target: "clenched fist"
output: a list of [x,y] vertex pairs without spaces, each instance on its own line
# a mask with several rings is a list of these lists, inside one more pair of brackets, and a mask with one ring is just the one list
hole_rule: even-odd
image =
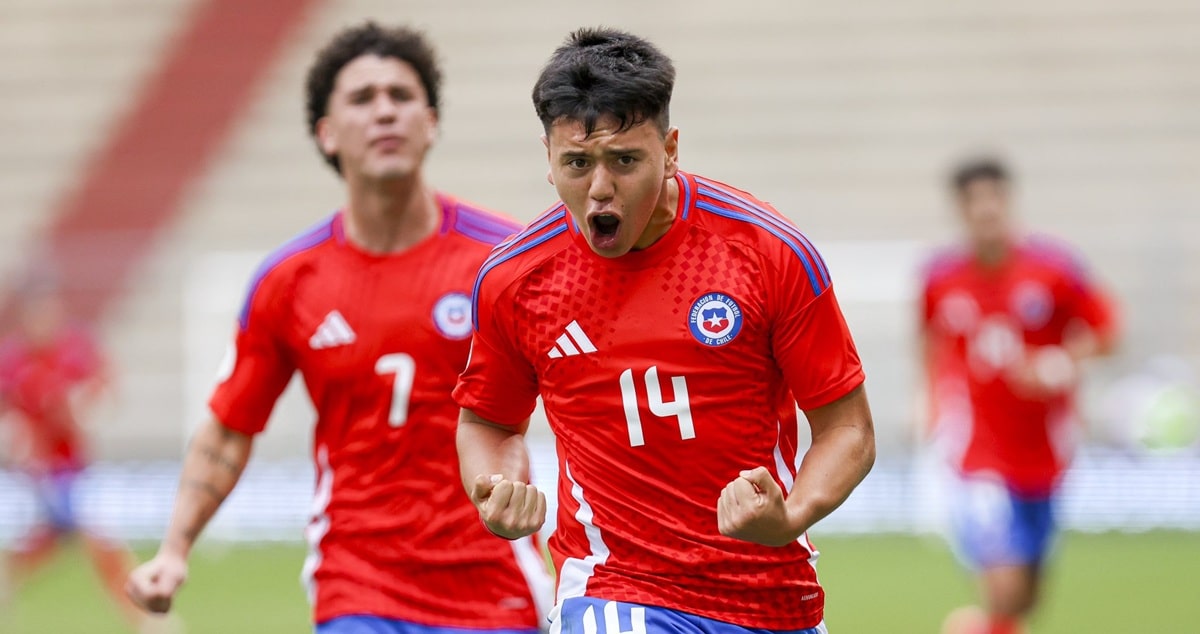
[[151,560],[139,566],[130,573],[125,586],[126,593],[135,604],[152,613],[166,613],[170,610],[173,598],[186,579],[189,566],[184,558],[174,555],[160,553]]
[[482,520],[487,528],[496,535],[510,540],[528,536],[538,531],[544,525],[547,506],[545,495],[532,485],[508,480],[497,474],[489,476],[477,475],[469,496],[479,512]]
[[794,529],[791,525],[782,489],[765,467],[759,466],[752,470],[743,471],[722,490],[717,506],[718,528],[721,534],[745,541],[770,546],[783,546],[795,541],[802,532]]

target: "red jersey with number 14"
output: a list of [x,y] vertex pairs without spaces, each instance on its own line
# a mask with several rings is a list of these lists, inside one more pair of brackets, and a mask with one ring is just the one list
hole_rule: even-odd
[[442,219],[438,232],[404,252],[385,255],[368,254],[346,240],[341,212],[273,253],[256,274],[239,321],[234,365],[212,396],[210,406],[223,425],[250,434],[262,431],[277,398],[298,369],[317,412],[314,447],[317,476],[313,518],[307,532],[311,553],[305,565],[317,623],[342,615],[365,614],[431,625],[477,628],[536,628],[536,584],[548,585],[543,563],[531,539],[511,545],[487,532],[462,487],[454,444],[458,409],[449,396],[458,373],[466,362],[471,334],[469,294],[477,269],[492,246],[517,228],[511,221],[440,196]]
[[807,410],[835,401],[863,383],[863,372],[820,255],[792,224],[767,204],[724,184],[680,172],[678,210],[671,229],[651,247],[609,260],[593,253],[561,203],[491,254],[476,283],[477,330],[470,362],[455,391],[457,402],[488,420],[515,427],[529,415],[539,394],[558,444],[559,468],[557,528],[549,544],[559,573],[557,601],[583,596],[658,606],[749,627],[793,630],[815,626],[822,620],[824,595],[813,568],[817,552],[805,538],[776,549],[720,536],[715,507],[722,488],[744,469],[765,465],[785,491],[791,488],[799,456],[796,404]]

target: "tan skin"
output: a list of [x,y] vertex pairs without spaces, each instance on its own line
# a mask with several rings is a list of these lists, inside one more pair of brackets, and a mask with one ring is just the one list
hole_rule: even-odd
[[[678,129],[661,132],[653,122],[644,122],[621,131],[613,118],[602,118],[590,136],[579,121],[562,120],[553,124],[544,139],[549,165],[548,176],[595,253],[612,259],[651,245],[667,232],[675,218],[679,193],[674,178],[678,170]],[[721,534],[760,544],[780,546],[796,541],[808,528],[840,505],[871,468],[875,455],[873,424],[864,389],[860,387],[833,403],[805,412],[813,431],[813,443],[797,473],[792,495],[786,497],[765,466],[750,465],[724,488],[717,503],[717,523]],[[504,429],[468,410],[462,410],[457,439],[462,479],[485,524],[496,534],[512,539],[535,533],[545,521],[546,506],[544,494],[528,482],[528,459],[522,449],[523,427],[518,433]],[[616,230],[606,233],[599,228],[596,218],[606,215],[617,219]]]
[[[998,267],[1008,257],[1016,230],[1011,211],[1010,188],[1006,182],[983,178],[970,181],[955,197],[964,225],[965,234],[977,260],[985,267]],[[1038,565],[995,565],[980,573],[981,589],[988,612],[998,617],[1020,621],[1032,613],[1039,597],[1041,573]],[[1072,326],[1064,338],[1062,349],[1074,363],[1093,357],[1110,354],[1116,344],[1111,337],[1098,337],[1082,323]],[[1063,385],[1049,384],[1034,368],[1035,355],[1031,354],[1021,363],[1014,364],[1007,376],[1015,388],[1031,397],[1045,397],[1065,389]],[[926,377],[932,376],[932,350],[928,333],[921,334],[921,347]]]
[[[323,153],[338,156],[348,195],[344,224],[349,242],[369,253],[381,254],[403,252],[435,232],[440,216],[434,190],[424,181],[423,160],[436,139],[438,120],[418,75],[406,61],[365,54],[351,61],[338,72],[325,116],[316,123],[316,140]],[[225,427],[219,420],[210,417],[195,434],[185,456],[179,489],[169,525],[157,555],[131,573],[125,591],[139,605],[151,612],[166,613],[188,574],[187,558],[195,541],[237,483],[250,458],[254,438]]]

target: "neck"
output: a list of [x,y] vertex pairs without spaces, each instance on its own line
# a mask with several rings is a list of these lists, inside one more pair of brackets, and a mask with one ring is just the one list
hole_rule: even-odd
[[644,249],[655,243],[669,231],[675,219],[677,213],[679,196],[679,188],[675,178],[671,178],[666,181],[663,189],[652,213],[650,221],[640,240],[635,245],[634,249]]
[[418,173],[408,178],[391,181],[362,181],[349,184],[349,200],[344,219],[346,237],[353,244],[370,253],[385,254],[407,250],[436,231],[441,215],[434,191],[426,185]]
[[1007,256],[1009,249],[1008,241],[1004,240],[997,240],[978,243],[975,246],[975,258],[982,264],[989,267],[993,267],[1000,264]]

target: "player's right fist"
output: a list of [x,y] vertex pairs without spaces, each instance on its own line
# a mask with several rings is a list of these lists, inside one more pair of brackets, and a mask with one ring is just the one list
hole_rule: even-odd
[[143,609],[153,613],[166,613],[170,610],[173,597],[186,579],[188,568],[186,560],[178,556],[160,553],[152,559],[133,570],[128,577],[125,588],[127,594],[134,603]]
[[472,487],[471,498],[479,512],[483,522],[488,529],[497,536],[512,540],[530,535],[538,531],[545,522],[547,504],[544,494],[533,485],[504,479],[500,474],[490,476],[478,475]]

